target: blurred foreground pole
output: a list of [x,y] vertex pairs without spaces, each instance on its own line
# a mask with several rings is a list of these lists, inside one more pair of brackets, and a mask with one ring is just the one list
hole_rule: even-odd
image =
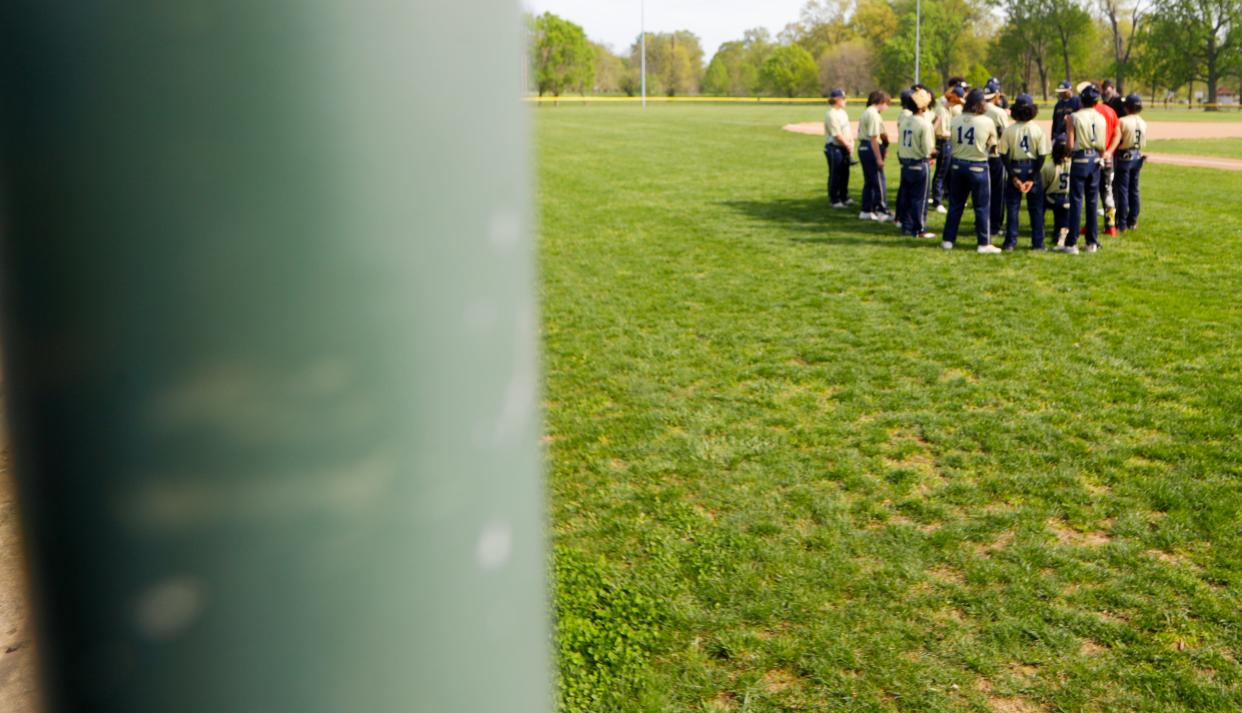
[[23,522],[34,582],[37,635],[49,710],[131,713],[543,712],[549,705],[538,442],[536,329],[526,118],[520,104],[523,45],[516,1],[457,1],[9,0],[0,9],[4,349]]

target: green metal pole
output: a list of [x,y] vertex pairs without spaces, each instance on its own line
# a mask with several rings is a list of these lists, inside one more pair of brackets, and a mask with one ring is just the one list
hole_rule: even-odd
[[4,347],[22,516],[32,572],[40,654],[49,711],[256,713],[546,711],[550,707],[540,471],[535,307],[526,118],[520,104],[522,44],[517,2],[504,1],[11,0],[0,7],[0,77]]

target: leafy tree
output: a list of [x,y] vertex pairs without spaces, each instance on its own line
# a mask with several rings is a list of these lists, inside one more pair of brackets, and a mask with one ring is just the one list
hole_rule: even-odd
[[1073,81],[1073,67],[1075,60],[1084,58],[1086,47],[1091,45],[1094,34],[1094,25],[1088,12],[1075,0],[1034,0],[1034,13],[1052,36],[1064,67],[1064,79]]
[[760,74],[762,83],[768,91],[775,95],[789,97],[804,96],[818,91],[819,69],[814,59],[805,49],[797,45],[784,45],[775,49],[763,65]]
[[1157,0],[1153,10],[1147,46],[1156,56],[1158,64],[1173,77],[1184,80],[1178,84],[1194,81],[1203,81],[1207,86],[1207,100],[1209,104],[1216,104],[1220,79],[1238,72],[1242,59],[1242,0]]
[[851,26],[854,32],[872,42],[874,46],[881,46],[893,35],[897,32],[899,23],[898,18],[892,6],[885,0],[859,0],[857,7],[852,17]]
[[549,12],[535,18],[533,25],[533,38],[535,70],[535,83],[540,96],[549,93],[558,98],[567,88],[583,90],[593,83],[595,52],[581,27]]
[[703,93],[720,96],[754,96],[760,92],[760,69],[774,48],[769,34],[765,29],[747,30],[743,40],[724,43],[709,64],[702,86]]
[[868,43],[860,39],[855,39],[824,51],[819,61],[821,89],[825,95],[833,88],[840,87],[853,96],[863,95],[875,86],[874,67],[874,54]]
[[614,94],[622,91],[628,69],[625,60],[617,55],[608,47],[602,44],[592,43],[594,54],[595,77],[594,88],[595,92],[605,94]]
[[[646,37],[648,88],[649,94],[666,94],[670,96],[698,94],[703,76],[703,62],[704,54],[698,36],[685,30],[671,33],[648,33]],[[636,41],[631,49],[631,66],[636,72],[641,65],[641,41]]]

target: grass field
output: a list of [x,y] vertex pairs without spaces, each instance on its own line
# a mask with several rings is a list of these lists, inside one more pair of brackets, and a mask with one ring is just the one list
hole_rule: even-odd
[[1150,142],[1148,150],[1154,153],[1159,152],[1232,158],[1242,158],[1242,138],[1221,139],[1163,140]]
[[1242,218],[1236,209],[1242,174],[1162,166],[1145,169],[1142,230],[1094,255],[949,253],[825,207],[820,139],[781,132],[781,124],[817,119],[814,107],[562,108],[538,111],[547,431],[565,709],[602,711],[1234,711],[1242,709],[1242,328]]

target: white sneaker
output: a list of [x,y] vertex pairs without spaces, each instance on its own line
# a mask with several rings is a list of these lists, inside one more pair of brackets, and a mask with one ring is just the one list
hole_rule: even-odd
[[945,250],[952,250],[954,247],[954,243],[946,240],[947,241],[942,241],[940,247]]
[[882,213],[878,212],[873,214],[875,216],[874,219],[879,222],[890,222],[893,220],[893,216],[886,212]]
[[1099,248],[1099,244],[1088,244],[1084,250],[1088,253],[1094,253],[1098,252]]
[[836,209],[841,209],[846,207],[845,204],[841,203],[833,203],[832,205],[831,203],[831,208]]
[[999,254],[1004,251],[1000,248],[990,244],[988,245],[984,245],[978,246],[977,251],[980,254]]
[[1053,248],[1054,251],[1064,253],[1064,254],[1075,255],[1079,254],[1079,249],[1075,246],[1069,246],[1059,245]]
[[947,214],[947,209],[943,204],[936,207],[936,212],[942,214]]
[[929,232],[923,232],[914,236],[920,239],[933,239],[937,237],[936,234]]
[[865,212],[860,212],[858,218],[865,221],[873,221],[876,219],[873,213],[863,211]]

